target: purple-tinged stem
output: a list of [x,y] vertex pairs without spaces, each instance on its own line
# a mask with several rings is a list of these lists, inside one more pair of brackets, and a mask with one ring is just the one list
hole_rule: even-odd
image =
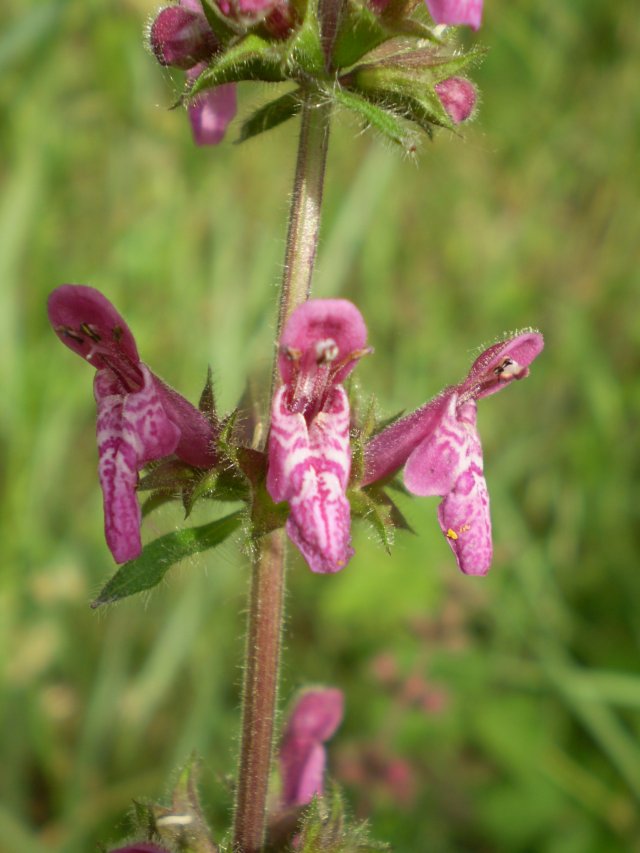
[[[315,93],[308,93],[302,107],[300,134],[286,245],[277,327],[276,346],[286,322],[293,310],[309,298],[319,235],[325,170],[329,138],[330,103],[319,103]],[[276,352],[272,388],[277,383],[277,356]]]
[[273,748],[273,735],[276,710],[283,611],[285,564],[284,530],[280,529],[260,539],[252,571],[246,644],[246,665],[244,677],[241,751],[235,809],[233,850],[239,853],[258,853],[263,849],[266,821],[266,805]]
[[[274,741],[285,580],[285,532],[281,529],[260,538],[253,566],[250,591],[243,696],[241,747],[235,808],[233,846],[234,853],[259,853],[263,850],[266,824],[266,804]],[[278,375],[278,343],[285,324],[292,311],[309,298],[319,233],[325,168],[328,145],[330,105],[317,103],[317,96],[310,92],[303,103],[299,144],[291,205],[279,309],[271,397],[275,391]]]

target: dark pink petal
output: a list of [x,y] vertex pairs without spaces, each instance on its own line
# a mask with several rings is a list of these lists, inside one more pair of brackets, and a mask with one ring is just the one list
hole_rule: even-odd
[[265,18],[271,12],[278,7],[282,7],[286,8],[289,4],[280,0],[215,0],[218,7],[223,14],[235,21],[246,24],[252,23]]
[[126,322],[107,298],[94,288],[81,285],[62,285],[52,292],[48,300],[48,316],[53,329],[63,343],[98,369],[109,367],[134,388],[140,385],[142,380],[137,367],[140,360],[134,338]]
[[469,401],[459,413],[460,420],[469,430],[465,455],[459,466],[455,484],[439,506],[438,515],[441,528],[449,543],[462,573],[472,575],[485,575],[490,568],[492,557],[492,542],[489,500],[483,469],[482,448],[475,427],[477,407],[475,401]]
[[451,25],[468,25],[477,30],[481,23],[483,0],[425,0],[429,12],[436,23]]
[[287,736],[325,741],[331,738],[342,721],[344,710],[344,697],[342,691],[336,688],[312,688],[304,691],[297,700],[288,720],[286,730]]
[[401,468],[413,452],[436,428],[449,405],[451,397],[454,392],[451,388],[415,411],[391,424],[371,439],[365,447],[365,474],[361,485],[365,486],[382,479]]
[[297,740],[292,738],[283,746],[280,756],[280,769],[282,781],[282,804],[284,808],[308,804],[315,795],[322,796],[324,792],[324,774],[326,763],[326,751],[323,744],[306,739]]
[[454,76],[437,83],[434,88],[445,110],[454,124],[459,124],[465,121],[472,115],[477,99],[477,91],[471,82],[465,78]]
[[149,36],[150,45],[159,64],[188,69],[212,56],[217,46],[217,41],[201,8],[195,9],[187,8],[184,4],[165,7],[160,10],[150,27]]
[[405,466],[404,475],[405,486],[411,493],[421,496],[445,496],[453,489],[462,468],[466,463],[467,448],[471,435],[468,425],[458,419],[457,410],[458,397],[453,393],[448,396],[446,409],[442,410],[440,419],[433,423],[432,430],[410,455]]
[[287,499],[290,505],[290,514],[286,527],[288,535],[297,546],[314,572],[329,573],[338,571],[346,565],[353,554],[350,544],[350,507],[345,495],[351,465],[349,439],[349,402],[343,388],[339,386],[333,389],[324,410],[317,415],[308,430],[304,416],[290,412],[286,402],[288,387],[283,385],[274,397],[269,445],[269,466],[267,478],[267,490],[276,503]]
[[201,0],[179,0],[178,5],[195,13],[203,15],[204,13],[202,4]]
[[121,563],[137,557],[141,551],[140,528],[140,512],[136,495],[138,472],[147,462],[171,454],[179,443],[180,431],[167,416],[152,374],[145,365],[139,364],[144,383],[137,393],[122,394],[119,381],[110,370],[97,371],[94,383],[94,391],[98,409],[97,434],[99,457],[99,476],[103,493],[106,541],[117,563]]
[[[309,437],[306,422],[303,415],[298,413],[292,414],[286,405],[287,387],[282,385],[274,397],[270,430],[268,455],[269,461],[266,484],[268,492],[276,504],[289,499],[290,495],[298,488],[298,482],[293,482],[294,473],[300,465],[302,471],[306,472],[310,464]],[[302,479],[298,475],[297,480]]]
[[[189,105],[188,110],[194,141],[199,146],[219,144],[223,139],[228,126],[235,116],[237,109],[236,89],[235,84],[225,84],[203,92]],[[187,73],[188,80],[194,81],[207,66],[200,63]]]
[[213,446],[215,437],[211,423],[205,416],[181,395],[158,377],[154,376],[156,388],[167,416],[179,429],[180,438],[175,450],[176,455],[188,464],[203,468],[209,468],[216,464],[218,458]]
[[353,368],[366,347],[367,330],[361,314],[351,302],[343,299],[314,299],[304,303],[293,312],[285,326],[281,339],[279,366],[283,381],[287,384],[291,383],[297,375],[313,377],[319,365],[330,365],[333,369],[331,383],[341,383]]
[[459,387],[460,394],[475,399],[491,395],[512,382],[526,377],[529,373],[529,366],[542,351],[544,344],[543,336],[536,332],[526,332],[491,346],[480,355],[473,364],[467,378]]

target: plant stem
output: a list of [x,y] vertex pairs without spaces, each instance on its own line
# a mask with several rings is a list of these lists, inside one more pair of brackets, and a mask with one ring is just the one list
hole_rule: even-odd
[[[325,170],[329,137],[329,122],[331,105],[327,103],[318,103],[316,94],[308,93],[303,103],[296,169],[291,203],[278,317],[276,344],[279,340],[283,327],[293,310],[309,298],[319,234]],[[274,366],[277,371],[277,357]]]
[[271,765],[278,682],[280,646],[282,627],[285,563],[284,532],[281,528],[262,538],[258,544],[259,551],[253,564],[249,603],[243,702],[241,751],[234,826],[234,851],[245,853],[257,853],[262,850],[265,832],[267,790]]
[[[263,849],[266,824],[266,805],[274,739],[285,582],[285,532],[279,529],[261,538],[257,544],[258,550],[253,564],[250,590],[243,697],[241,748],[235,810],[233,847],[234,853],[258,853]],[[272,397],[277,381],[277,346],[283,327],[293,310],[309,298],[319,232],[323,185],[329,134],[329,104],[317,105],[317,97],[310,92],[303,103],[300,136],[287,239],[284,269],[280,299],[272,385]]]

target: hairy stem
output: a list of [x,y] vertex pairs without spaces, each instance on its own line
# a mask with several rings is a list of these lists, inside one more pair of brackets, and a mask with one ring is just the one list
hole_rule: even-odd
[[[268,785],[273,750],[283,612],[285,565],[285,533],[281,528],[261,538],[253,567],[250,592],[243,697],[241,749],[235,809],[233,853],[259,853],[264,847]],[[277,382],[277,345],[284,325],[293,310],[309,298],[319,232],[323,185],[329,134],[329,105],[318,105],[315,95],[308,94],[303,104],[300,136],[289,223],[279,310],[272,385],[272,396]]]
[[[310,297],[312,279],[320,227],[325,168],[328,148],[329,132],[330,103],[317,103],[317,94],[308,93],[302,107],[299,144],[290,212],[278,317],[276,344],[279,340],[283,328],[292,311]],[[277,357],[274,364],[274,383],[276,377]]]
[[265,831],[267,791],[272,758],[274,725],[275,721],[283,608],[285,564],[284,530],[280,529],[262,538],[259,543],[259,550],[253,565],[250,591],[243,695],[242,738],[234,827],[234,850],[243,853],[257,853],[263,849]]

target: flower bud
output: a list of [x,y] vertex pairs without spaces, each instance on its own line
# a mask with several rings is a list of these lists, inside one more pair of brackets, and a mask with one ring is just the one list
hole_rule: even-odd
[[198,63],[210,58],[216,48],[216,39],[204,15],[180,5],[165,7],[157,15],[150,28],[149,41],[154,54],[161,65],[190,69]]
[[472,115],[477,99],[477,92],[472,83],[465,78],[454,76],[437,83],[434,88],[444,108],[454,124],[459,124],[465,121]]
[[268,32],[276,38],[285,38],[295,25],[296,15],[288,0],[214,0],[223,15],[235,22],[247,26],[263,22]]

